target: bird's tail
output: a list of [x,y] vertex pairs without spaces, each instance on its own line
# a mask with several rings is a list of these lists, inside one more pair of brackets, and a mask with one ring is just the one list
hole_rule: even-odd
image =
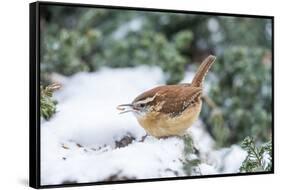
[[192,81],[191,86],[197,87],[201,87],[203,83],[205,77],[208,71],[212,65],[215,61],[216,57],[212,55],[209,55],[201,64],[196,73]]

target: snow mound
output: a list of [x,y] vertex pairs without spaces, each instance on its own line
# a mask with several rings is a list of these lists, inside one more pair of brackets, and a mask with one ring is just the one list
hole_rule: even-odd
[[[181,138],[174,137],[163,139],[157,139],[146,135],[145,131],[141,128],[132,114],[119,115],[116,106],[125,103],[130,103],[139,93],[164,83],[165,76],[158,67],[144,67],[115,69],[105,68],[93,73],[78,73],[68,78],[56,77],[62,84],[62,88],[53,97],[59,102],[57,106],[58,112],[48,121],[41,121],[41,184],[46,185],[68,183],[76,183],[134,179],[141,179],[167,177],[186,176],[183,170],[184,150],[184,144]],[[200,153],[199,157],[205,162],[199,165],[202,174],[215,174],[221,172],[236,172],[245,156],[240,147],[232,147],[220,150],[214,150],[214,141],[199,120],[190,128],[189,132],[193,138],[194,142]],[[189,82],[193,74],[187,72],[184,82]],[[235,161],[234,166],[232,157]]]

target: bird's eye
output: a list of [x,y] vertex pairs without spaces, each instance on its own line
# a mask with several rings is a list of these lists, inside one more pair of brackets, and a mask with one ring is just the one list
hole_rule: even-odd
[[140,103],[139,106],[143,108],[145,105],[144,103]]

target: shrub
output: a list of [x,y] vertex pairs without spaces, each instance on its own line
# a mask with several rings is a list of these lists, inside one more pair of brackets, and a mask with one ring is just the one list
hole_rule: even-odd
[[241,144],[242,148],[246,150],[248,154],[246,158],[243,162],[241,167],[240,168],[240,172],[251,172],[268,171],[272,171],[272,144],[271,140],[268,142],[263,144],[259,147],[256,146],[252,137],[246,137]]
[[57,84],[53,84],[44,87],[43,85],[40,85],[40,111],[41,117],[42,117],[47,120],[49,120],[56,112],[56,107],[57,101],[56,101],[52,98],[53,96],[53,92],[61,87]]
[[214,110],[206,105],[203,106],[202,116],[208,126],[208,128],[220,145],[227,145],[241,141],[242,141],[245,136],[250,136],[255,134],[256,138],[263,142],[268,141],[271,136],[272,115],[271,72],[271,59],[264,60],[268,53],[264,50],[259,48],[254,48],[250,49],[245,47],[232,47],[225,50],[214,65],[213,72],[215,76],[211,82],[209,95],[219,108],[219,114],[214,114]]

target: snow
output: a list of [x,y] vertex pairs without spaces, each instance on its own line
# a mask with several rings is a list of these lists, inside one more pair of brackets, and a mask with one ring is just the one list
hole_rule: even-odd
[[227,155],[226,155],[224,159],[224,163],[223,165],[228,167],[226,167],[224,168],[223,173],[228,173],[239,172],[239,167],[240,169],[241,164],[245,159],[247,155],[246,151],[245,151],[240,147],[236,145],[232,145]]
[[263,168],[265,169],[266,168],[272,163],[270,153],[267,151],[263,153],[262,158]]
[[199,165],[200,171],[202,174],[207,175],[212,175],[220,173],[212,166],[204,163],[203,163]]
[[[125,103],[130,103],[137,95],[146,90],[164,83],[165,76],[160,68],[143,66],[134,68],[111,69],[105,68],[93,73],[79,73],[67,78],[55,74],[56,80],[62,83],[62,88],[54,94],[54,98],[59,102],[57,106],[58,112],[48,121],[41,121],[41,184],[46,185],[68,183],[96,182],[108,180],[141,179],[167,177],[185,176],[182,161],[184,157],[183,151],[184,147],[183,140],[177,137],[158,139],[146,135],[145,131],[140,127],[132,113],[119,115],[116,106]],[[201,175],[237,172],[246,155],[244,151],[236,145],[218,150],[214,148],[215,142],[205,128],[203,124],[199,119],[187,132],[192,136],[195,145],[199,152],[199,156],[202,162],[199,166]],[[183,82],[190,82],[194,73],[187,72]]]
[[192,127],[188,129],[188,131],[192,137],[193,141],[194,141],[195,147],[197,147],[200,151],[202,153],[206,153],[210,152],[213,148],[214,150],[215,142],[209,134],[205,129],[203,124],[200,120],[195,123],[194,123]]

